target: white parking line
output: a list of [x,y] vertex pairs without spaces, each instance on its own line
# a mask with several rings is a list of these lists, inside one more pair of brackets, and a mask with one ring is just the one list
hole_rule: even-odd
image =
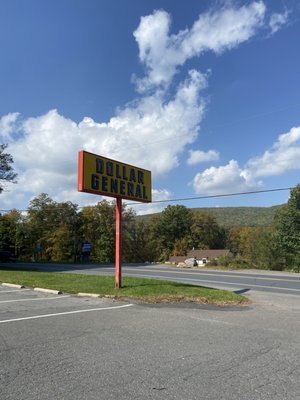
[[117,309],[133,306],[133,304],[126,304],[126,305],[111,307],[105,307],[97,308],[82,310],[78,310],[66,312],[52,314],[48,314],[35,316],[19,318],[4,320],[0,321],[0,325],[2,323],[14,322],[28,320],[44,318],[57,316],[73,314],[89,312],[94,311],[101,311]]
[[0,304],[3,303],[23,302],[28,301],[34,301],[45,300],[49,300],[60,299],[70,297],[70,295],[64,295],[66,296],[61,296],[40,298],[26,299],[10,300],[0,301]]

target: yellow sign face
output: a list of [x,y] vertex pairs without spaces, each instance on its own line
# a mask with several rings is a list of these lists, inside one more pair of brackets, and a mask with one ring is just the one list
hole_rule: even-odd
[[79,152],[78,169],[78,191],[113,197],[117,197],[142,202],[151,202],[151,172],[140,168],[116,161],[97,155],[83,151]]

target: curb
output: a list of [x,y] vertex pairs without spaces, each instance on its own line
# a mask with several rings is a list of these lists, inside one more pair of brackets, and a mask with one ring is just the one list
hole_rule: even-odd
[[[35,287],[37,288],[32,288],[32,290],[41,292],[54,294],[59,295],[64,293],[61,291],[43,288],[41,288]],[[99,294],[89,293],[84,293],[80,292],[76,294],[76,295],[80,297],[87,297],[98,298],[100,297]],[[7,287],[9,287],[19,289],[26,288],[24,287],[26,286],[22,285],[7,283],[3,283],[0,285]]]
[[[35,287],[37,288],[32,288],[32,290],[41,292],[54,294],[59,295],[64,293],[61,291],[43,288],[41,288]],[[76,294],[74,294],[80,297],[86,297],[99,298],[100,296],[99,294],[91,293],[86,293],[80,292]],[[19,289],[26,288],[24,287],[26,286],[22,285],[7,283],[3,283],[0,285],[7,287],[9,287]],[[110,296],[106,296],[104,297],[108,297]]]
[[2,286],[14,288],[20,289],[26,287],[23,285],[21,285],[9,283],[2,283]]
[[35,287],[37,288],[34,288],[33,290],[42,292],[47,293],[55,294],[59,295],[57,294],[62,294],[63,292],[61,291],[49,289],[39,288]]
[[88,297],[99,298],[99,294],[87,293],[77,293],[77,296],[82,297]]

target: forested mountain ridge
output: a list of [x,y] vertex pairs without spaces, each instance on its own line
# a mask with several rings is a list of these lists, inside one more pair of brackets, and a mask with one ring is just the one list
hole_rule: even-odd
[[195,208],[191,210],[194,212],[207,212],[215,217],[219,225],[226,227],[259,227],[270,226],[272,225],[275,214],[282,205],[277,206],[267,207],[236,207],[214,208]]
[[[275,214],[282,205],[266,207],[225,207],[203,208],[191,208],[190,210],[194,213],[200,212],[203,213],[207,213],[215,217],[218,224],[221,226],[230,228],[231,227],[267,227],[272,225]],[[155,215],[160,215],[158,214],[143,215],[137,217],[146,221]]]

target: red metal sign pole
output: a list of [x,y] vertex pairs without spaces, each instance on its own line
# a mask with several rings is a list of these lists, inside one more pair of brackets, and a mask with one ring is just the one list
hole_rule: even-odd
[[122,252],[121,245],[121,233],[122,211],[122,198],[118,197],[116,199],[116,244],[115,261],[116,265],[115,272],[115,288],[121,288],[122,286],[121,261],[122,263],[121,250]]

